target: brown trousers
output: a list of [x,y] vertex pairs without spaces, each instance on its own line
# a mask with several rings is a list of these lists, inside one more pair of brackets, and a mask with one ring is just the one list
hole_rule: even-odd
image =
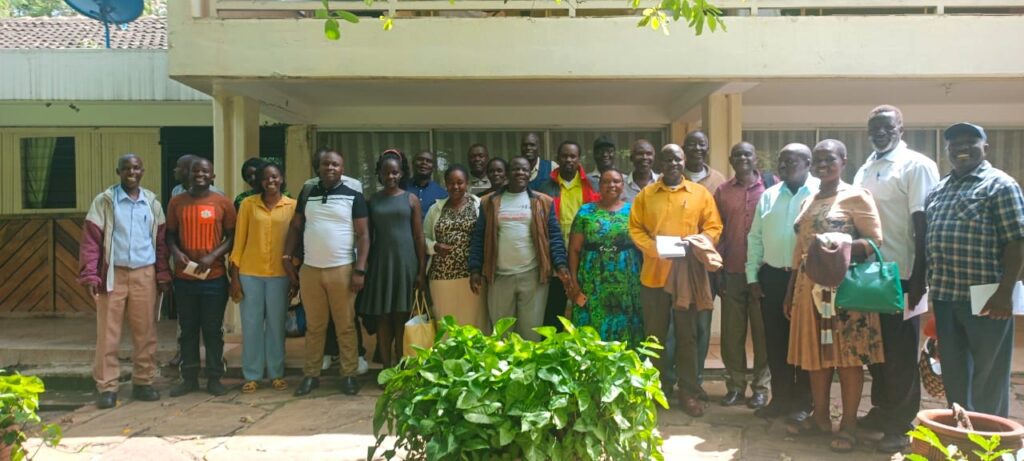
[[305,337],[305,358],[303,372],[306,377],[320,377],[328,320],[333,319],[336,331],[340,356],[340,375],[347,377],[356,375],[358,364],[358,352],[356,332],[355,305],[356,293],[352,293],[349,288],[352,270],[352,264],[329,268],[314,268],[304,264],[300,270],[300,291],[307,322],[307,329]]
[[97,317],[97,335],[93,374],[98,392],[117,392],[120,372],[118,358],[123,324],[126,317],[130,326],[133,345],[133,384],[142,385],[152,385],[156,372],[155,356],[157,345],[155,315],[157,288],[154,265],[134,269],[115,267],[113,291],[96,297]]

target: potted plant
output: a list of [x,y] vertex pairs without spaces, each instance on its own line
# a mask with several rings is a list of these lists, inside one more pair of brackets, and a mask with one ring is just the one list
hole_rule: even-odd
[[39,402],[39,396],[45,389],[42,380],[34,376],[26,376],[16,373],[9,374],[0,369],[0,461],[20,461],[26,458],[27,454],[22,445],[27,439],[29,434],[39,435],[47,446],[57,446],[61,437],[61,430],[57,424],[43,424],[37,413]]
[[954,409],[943,409],[923,410],[918,413],[917,418],[920,424],[907,434],[912,438],[911,453],[905,458],[912,461],[922,461],[951,460],[960,461],[969,460],[987,461],[1009,459],[1023,460],[1021,448],[1024,444],[1024,426],[1014,421],[997,416],[963,410],[960,406],[954,404]]
[[564,318],[559,318],[566,331],[557,333],[554,327],[537,328],[544,341],[530,342],[513,333],[505,335],[516,319],[506,318],[497,322],[494,335],[485,335],[472,326],[457,326],[451,316],[441,320],[436,343],[431,350],[420,349],[394,368],[382,371],[377,380],[387,387],[376,403],[373,428],[378,441],[370,450],[368,459],[375,455],[389,433],[398,439],[384,454],[389,460],[402,451],[405,459],[456,460],[468,459],[535,460],[618,460],[663,459],[655,403],[668,408],[656,368],[640,355],[657,356],[651,349],[662,349],[657,343],[645,343],[635,351],[622,343],[601,341],[597,332],[590,327],[576,328]]

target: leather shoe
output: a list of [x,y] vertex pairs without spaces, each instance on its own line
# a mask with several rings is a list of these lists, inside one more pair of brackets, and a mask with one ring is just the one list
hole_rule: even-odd
[[763,408],[768,404],[768,399],[765,393],[756,392],[748,399],[746,404],[748,408],[757,410],[758,409]]
[[219,378],[209,378],[207,382],[207,389],[208,393],[214,396],[221,396],[226,394],[228,390],[221,382]]
[[767,419],[772,419],[777,418],[784,415],[786,411],[784,407],[774,402],[773,402],[762,408],[755,410],[754,414],[755,416]]
[[862,417],[858,417],[858,429],[879,432],[884,432],[883,427],[884,422],[880,414],[875,411],[869,411],[868,414]]
[[141,401],[156,401],[160,399],[160,393],[154,389],[151,385],[134,385],[132,391],[132,398]]
[[694,397],[686,396],[681,399],[682,407],[683,412],[692,417],[702,417],[704,412],[703,403]]
[[811,412],[806,410],[795,410],[787,413],[786,419],[791,422],[801,423],[802,422],[811,416]]
[[876,446],[876,450],[879,452],[893,454],[899,452],[901,452],[908,447],[909,443],[907,435],[899,433],[886,433],[879,441]]
[[184,380],[180,383],[170,389],[169,393],[170,397],[179,397],[198,390],[199,386],[198,381],[194,379]]
[[319,387],[320,382],[318,377],[304,377],[295,391],[293,395],[298,397],[299,396],[303,396],[309,394],[313,390]]
[[721,406],[727,407],[736,405],[740,403],[743,399],[744,395],[738,391],[730,390],[719,402]]
[[117,392],[103,392],[98,395],[96,402],[97,409],[109,409],[115,407],[117,402]]
[[354,395],[358,394],[360,387],[355,377],[349,377],[343,378],[341,386],[341,393],[348,395]]

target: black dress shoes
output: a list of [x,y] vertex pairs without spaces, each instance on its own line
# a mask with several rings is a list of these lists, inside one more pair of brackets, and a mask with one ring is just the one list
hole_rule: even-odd
[[226,394],[228,390],[221,382],[219,378],[209,378],[207,384],[207,389],[208,393],[214,396],[221,396]]
[[773,402],[762,408],[755,410],[754,415],[761,418],[772,419],[780,417],[786,414],[787,410],[783,406]]
[[319,387],[320,382],[318,377],[304,377],[295,391],[293,396],[303,396],[309,394],[313,390]]
[[341,391],[342,393],[348,395],[354,395],[358,394],[360,387],[355,377],[349,377],[342,378]]
[[132,398],[141,401],[156,401],[160,399],[160,394],[151,385],[134,385],[132,391]]
[[744,399],[744,395],[737,391],[731,390],[719,401],[720,405],[725,407],[737,405]]
[[768,401],[767,394],[756,392],[748,399],[746,404],[748,408],[756,410],[762,408],[763,408],[767,405]]
[[97,398],[96,402],[96,406],[100,409],[109,409],[115,407],[117,402],[117,392],[101,392]]
[[170,397],[177,397],[185,395],[189,393],[197,391],[199,388],[198,380],[194,379],[187,379],[178,384],[170,389],[169,393]]

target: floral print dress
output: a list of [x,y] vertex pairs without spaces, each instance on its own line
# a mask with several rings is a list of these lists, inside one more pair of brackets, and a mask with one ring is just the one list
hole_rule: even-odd
[[850,234],[855,239],[870,238],[878,244],[882,242],[881,226],[876,206],[870,193],[860,188],[841,183],[836,195],[821,199],[809,198],[796,221],[797,235],[793,267],[797,268],[795,285],[792,298],[788,363],[809,371],[838,367],[856,367],[884,362],[880,322],[878,314],[853,311],[837,308],[832,324],[834,345],[829,346],[821,343],[822,319],[814,302],[812,292],[815,284],[803,271],[803,258],[816,233],[839,232]]
[[612,212],[601,209],[597,203],[589,203],[582,206],[572,224],[571,234],[581,234],[584,238],[577,275],[581,291],[588,298],[584,306],[574,304],[572,310],[572,323],[577,326],[590,326],[596,329],[604,341],[625,341],[635,348],[644,338],[644,332],[641,307],[639,300],[640,283],[639,278],[642,256],[629,236],[628,226],[631,204],[626,203],[617,211]]

